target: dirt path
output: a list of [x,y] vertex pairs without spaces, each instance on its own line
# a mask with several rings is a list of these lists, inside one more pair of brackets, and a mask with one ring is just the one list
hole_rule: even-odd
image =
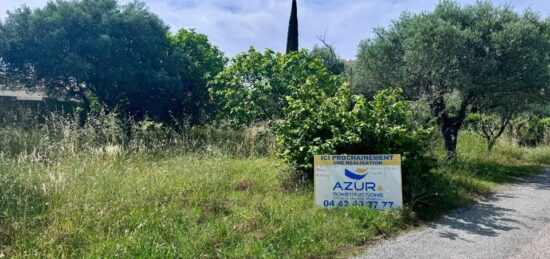
[[357,258],[443,258],[447,259],[456,258],[550,258],[550,169],[543,174],[531,177],[515,184],[508,185],[498,193],[488,197],[478,204],[452,213],[440,220],[430,224],[424,229],[408,233],[370,248],[364,256]]

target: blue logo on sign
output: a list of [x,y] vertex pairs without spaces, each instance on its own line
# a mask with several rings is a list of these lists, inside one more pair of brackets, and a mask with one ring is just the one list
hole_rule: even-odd
[[352,170],[345,169],[345,175],[349,178],[355,180],[361,180],[365,178],[368,174],[367,169],[357,169],[356,172],[350,171]]

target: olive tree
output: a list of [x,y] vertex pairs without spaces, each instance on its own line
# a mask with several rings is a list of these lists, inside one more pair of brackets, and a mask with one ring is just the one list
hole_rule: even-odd
[[548,22],[541,20],[534,12],[526,11],[520,14],[513,11],[510,6],[494,6],[488,2],[479,2],[475,5],[461,6],[452,1],[441,1],[434,11],[417,14],[405,13],[389,27],[375,29],[375,38],[361,42],[354,73],[358,76],[359,87],[365,93],[370,93],[380,88],[395,86],[402,86],[408,99],[428,98],[432,115],[437,122],[443,135],[448,158],[455,157],[458,135],[466,116],[474,103],[486,100],[493,101],[500,98],[509,98],[521,93],[522,98],[540,98],[549,82],[549,64],[550,42],[547,37],[548,29]]

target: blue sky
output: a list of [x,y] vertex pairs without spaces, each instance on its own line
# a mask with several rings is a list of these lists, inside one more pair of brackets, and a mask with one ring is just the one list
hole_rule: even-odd
[[[247,50],[251,45],[259,49],[269,48],[283,52],[286,45],[286,37],[291,0],[145,0],[151,11],[157,14],[175,31],[180,28],[194,28],[199,32],[207,34],[213,43],[220,47],[229,56]],[[433,9],[438,0],[298,0],[300,31],[300,47],[311,48],[314,44],[319,43],[318,37],[326,34],[327,41],[333,44],[342,56],[347,59],[353,59],[356,54],[357,46],[361,40],[371,37],[373,28],[388,25],[404,11],[417,12]],[[529,7],[544,17],[550,16],[550,0],[491,0],[496,4],[510,3],[519,11]],[[23,4],[33,7],[43,6],[48,0],[0,0],[0,18],[6,17],[6,10],[11,10]],[[464,4],[473,4],[476,0],[458,0]],[[120,0],[125,3],[131,0]]]

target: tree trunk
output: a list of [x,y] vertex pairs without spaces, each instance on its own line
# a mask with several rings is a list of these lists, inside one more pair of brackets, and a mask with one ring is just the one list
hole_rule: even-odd
[[445,147],[447,152],[446,158],[447,160],[451,160],[455,158],[457,154],[457,150],[456,152],[457,146],[458,134],[460,127],[461,126],[454,123],[453,124],[454,119],[445,119],[447,120],[442,120],[441,127],[441,131],[444,138]]
[[[482,119],[482,127],[481,125],[482,134],[485,138],[487,142],[488,146],[488,150],[490,153],[493,149],[499,137],[503,134],[505,130],[508,126],[515,113],[513,112],[515,111],[511,110],[510,111],[506,113],[501,115],[500,122],[500,126],[499,124],[498,129],[492,126],[486,125],[485,124]],[[496,133],[494,132],[498,130]]]
[[490,153],[493,149],[496,143],[496,139],[494,140],[489,140],[488,143],[488,150]]
[[82,109],[79,114],[79,123],[80,127],[83,127],[85,124],[88,118],[88,115],[91,109],[91,105],[90,101],[87,96],[83,93],[79,94],[80,99],[81,97],[82,103]]
[[456,116],[449,116],[443,97],[439,96],[438,98],[435,98],[431,104],[432,111],[437,118],[440,125],[441,132],[443,136],[445,146],[447,153],[446,157],[447,161],[455,159],[457,155],[457,149],[458,133],[462,126],[466,116],[467,107],[471,101],[470,97],[465,98],[462,102],[459,110]]

